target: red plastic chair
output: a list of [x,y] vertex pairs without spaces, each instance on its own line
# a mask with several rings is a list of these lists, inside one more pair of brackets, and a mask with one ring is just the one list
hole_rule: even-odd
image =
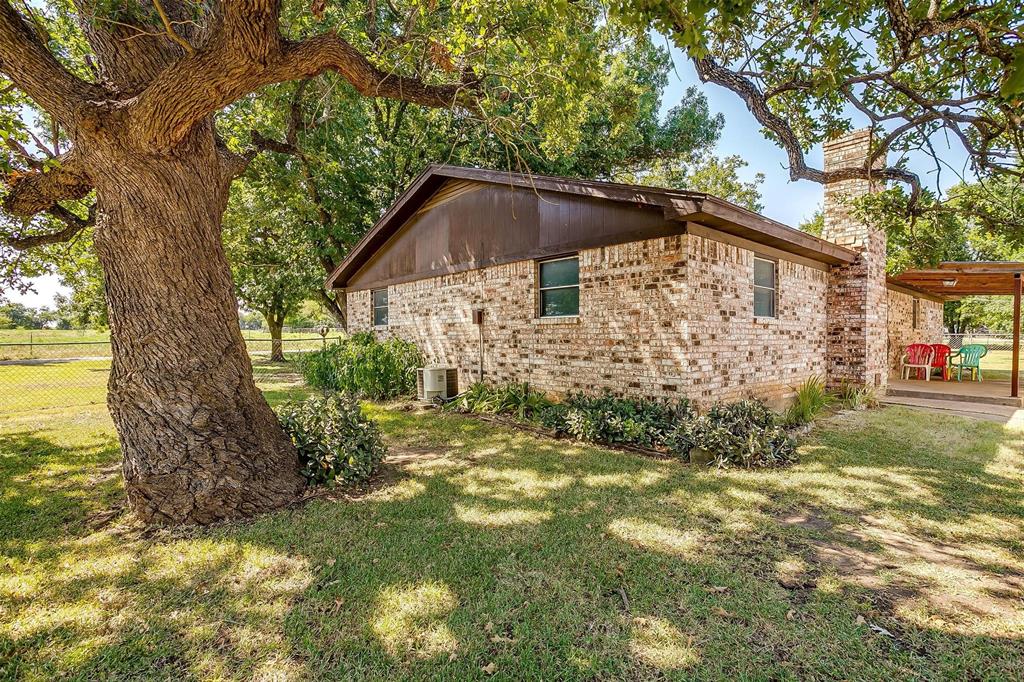
[[911,370],[916,369],[919,378],[923,372],[926,381],[930,381],[930,372],[934,350],[932,346],[928,344],[911,344],[906,347],[906,351],[901,359],[901,379],[909,379]]
[[934,352],[929,373],[940,368],[943,381],[949,381],[951,378],[951,370],[949,366],[949,359],[952,353],[951,347],[944,344],[930,344]]

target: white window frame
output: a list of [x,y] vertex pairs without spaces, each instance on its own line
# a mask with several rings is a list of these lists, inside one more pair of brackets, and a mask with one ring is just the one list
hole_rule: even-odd
[[[390,322],[390,293],[387,287],[371,289],[370,293],[371,303],[371,325],[375,328],[385,328],[389,326]],[[386,302],[384,306],[377,306],[375,303],[375,294],[381,291],[385,292]],[[377,324],[377,309],[385,309],[386,315],[388,321],[384,324]]]
[[755,255],[754,262],[761,261],[772,264],[773,278],[773,287],[767,287],[756,284],[756,276],[753,271],[756,271],[756,265],[752,268],[753,286],[753,291],[762,290],[767,290],[772,292],[772,315],[758,315],[756,309],[756,305],[752,304],[755,319],[778,319],[779,270],[778,265],[778,261],[774,259]]
[[543,319],[569,319],[579,317],[579,300],[576,314],[566,315],[545,315],[543,304],[543,292],[564,289],[569,289],[574,288],[581,292],[581,288],[579,282],[574,285],[564,285],[548,287],[543,287],[540,285],[541,279],[541,271],[544,264],[569,260],[577,260],[577,273],[579,273],[579,253],[536,261],[537,263],[537,270],[536,277],[538,293],[537,294],[537,317]]

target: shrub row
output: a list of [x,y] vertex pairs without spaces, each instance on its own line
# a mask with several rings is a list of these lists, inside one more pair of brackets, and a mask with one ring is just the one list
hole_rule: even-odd
[[360,332],[353,335],[320,351],[302,354],[298,361],[298,366],[306,381],[311,387],[344,392],[369,399],[382,400],[414,394],[416,386],[415,370],[423,364],[422,355],[414,344],[397,338],[379,341],[370,332]]
[[736,465],[747,467],[780,465],[795,461],[795,443],[784,427],[784,421],[762,402],[750,400],[715,406],[705,414],[697,415],[686,399],[672,403],[651,400],[623,398],[611,395],[591,396],[577,393],[571,394],[562,402],[553,402],[526,384],[516,383],[493,386],[478,383],[446,405],[446,409],[465,412],[509,415],[521,420],[535,422],[578,440],[606,444],[631,446],[657,450],[695,461],[708,462],[719,466]]

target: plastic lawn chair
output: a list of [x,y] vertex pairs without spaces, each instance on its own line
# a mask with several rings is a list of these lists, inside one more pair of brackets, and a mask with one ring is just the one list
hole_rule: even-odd
[[982,372],[980,365],[980,361],[987,353],[987,347],[980,344],[969,344],[963,346],[958,353],[954,354],[951,359],[952,363],[952,369],[957,370],[957,380],[962,381],[962,374],[965,369],[970,371],[971,380],[983,381]]
[[949,364],[949,360],[952,354],[952,350],[950,346],[943,344],[930,344],[934,352],[929,372],[933,372],[937,369],[940,370],[943,381],[950,381],[952,372]]
[[905,352],[900,361],[902,379],[909,379],[911,370],[916,369],[919,377],[923,374],[926,381],[930,381],[930,371],[934,354],[934,350],[932,346],[927,344],[911,344],[906,347]]

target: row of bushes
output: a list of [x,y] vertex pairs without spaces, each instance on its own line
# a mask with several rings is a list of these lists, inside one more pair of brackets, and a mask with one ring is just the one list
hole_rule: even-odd
[[783,419],[761,402],[750,400],[715,406],[699,416],[685,399],[672,403],[651,400],[623,398],[608,394],[597,396],[570,394],[563,402],[553,402],[525,384],[513,383],[492,387],[479,383],[445,406],[449,410],[477,413],[503,414],[534,422],[581,441],[653,449],[695,461],[708,462],[721,466],[732,464],[746,467],[782,465],[795,460],[795,444],[785,427]]
[[[595,396],[576,393],[557,403],[523,383],[509,383],[494,387],[478,383],[446,405],[446,409],[465,412],[509,415],[521,421],[537,423],[576,440],[657,450],[696,462],[749,467],[782,465],[795,460],[795,443],[786,428],[807,423],[834,401],[855,409],[875,402],[872,390],[845,386],[837,395],[829,395],[821,378],[811,378],[798,388],[796,399],[784,416],[777,415],[762,402],[751,400],[716,405],[703,414],[697,414],[686,399],[671,403],[652,400],[622,398],[607,394]],[[378,341],[371,333],[358,333],[321,351],[305,354],[297,362],[310,387],[338,392],[325,397],[313,396],[303,402],[286,404],[279,412],[282,424],[298,450],[305,474],[313,483],[355,482],[369,477],[387,452],[378,427],[363,416],[357,398],[384,400],[412,394],[415,390],[415,371],[424,361],[414,344],[397,339]]]

